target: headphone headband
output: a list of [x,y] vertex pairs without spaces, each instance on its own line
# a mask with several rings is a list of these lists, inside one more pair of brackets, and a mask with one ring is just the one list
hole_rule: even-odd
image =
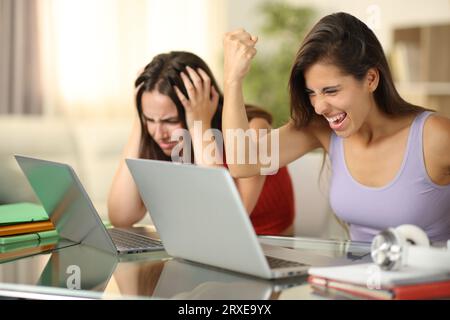
[[429,247],[415,246],[406,246],[406,250],[405,254],[407,258],[405,262],[406,265],[414,267],[427,268],[447,270],[450,271],[450,251],[443,248],[442,249]]

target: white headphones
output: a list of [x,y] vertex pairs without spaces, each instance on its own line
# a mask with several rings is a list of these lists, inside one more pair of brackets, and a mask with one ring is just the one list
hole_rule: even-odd
[[374,237],[371,246],[371,255],[374,262],[384,270],[398,270],[405,266],[436,269],[450,270],[450,248],[434,248],[430,247],[430,242],[425,231],[414,225],[402,225],[394,229],[391,228],[384,230]]

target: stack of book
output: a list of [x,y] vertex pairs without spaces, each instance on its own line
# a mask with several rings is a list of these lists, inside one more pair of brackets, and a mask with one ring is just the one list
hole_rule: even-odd
[[450,270],[424,269],[405,267],[399,271],[384,271],[374,264],[356,264],[358,265],[319,268],[310,268],[308,281],[313,289],[313,293],[322,296],[340,299],[371,299],[394,300],[409,300],[442,299],[450,298]]
[[52,249],[58,238],[58,234],[43,207],[32,203],[18,203],[14,204],[0,205],[0,261],[4,261],[13,258],[20,257],[49,250]]

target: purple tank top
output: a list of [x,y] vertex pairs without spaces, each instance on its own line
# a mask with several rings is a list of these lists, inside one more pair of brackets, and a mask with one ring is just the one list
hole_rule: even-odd
[[332,174],[330,184],[330,205],[338,217],[349,224],[351,239],[355,241],[370,241],[380,231],[389,227],[394,227],[404,224],[413,224],[422,228],[427,234],[431,241],[442,241],[450,239],[450,185],[442,186],[433,183],[429,177],[424,164],[422,134],[425,121],[432,112],[423,112],[416,117],[410,128],[407,145],[401,167],[394,179],[385,186],[378,188],[364,186],[353,179],[345,163],[344,156],[343,139],[339,137],[333,132],[331,136],[330,149],[330,157],[332,168]]

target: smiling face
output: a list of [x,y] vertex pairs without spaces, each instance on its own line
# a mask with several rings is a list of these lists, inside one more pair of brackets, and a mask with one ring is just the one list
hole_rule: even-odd
[[335,131],[338,136],[344,137],[348,137],[358,131],[367,119],[373,104],[373,79],[369,78],[373,76],[369,71],[367,76],[361,81],[350,75],[346,75],[341,72],[339,68],[331,64],[321,63],[315,63],[304,72],[306,87],[306,92],[316,113],[325,117],[328,122],[331,129]]
[[171,137],[175,130],[184,128],[179,117],[177,109],[173,101],[167,96],[160,93],[156,90],[148,92],[144,92],[142,96],[142,103],[143,119],[146,123],[147,130],[153,139],[167,156],[170,156],[172,150],[179,141],[171,141]]

